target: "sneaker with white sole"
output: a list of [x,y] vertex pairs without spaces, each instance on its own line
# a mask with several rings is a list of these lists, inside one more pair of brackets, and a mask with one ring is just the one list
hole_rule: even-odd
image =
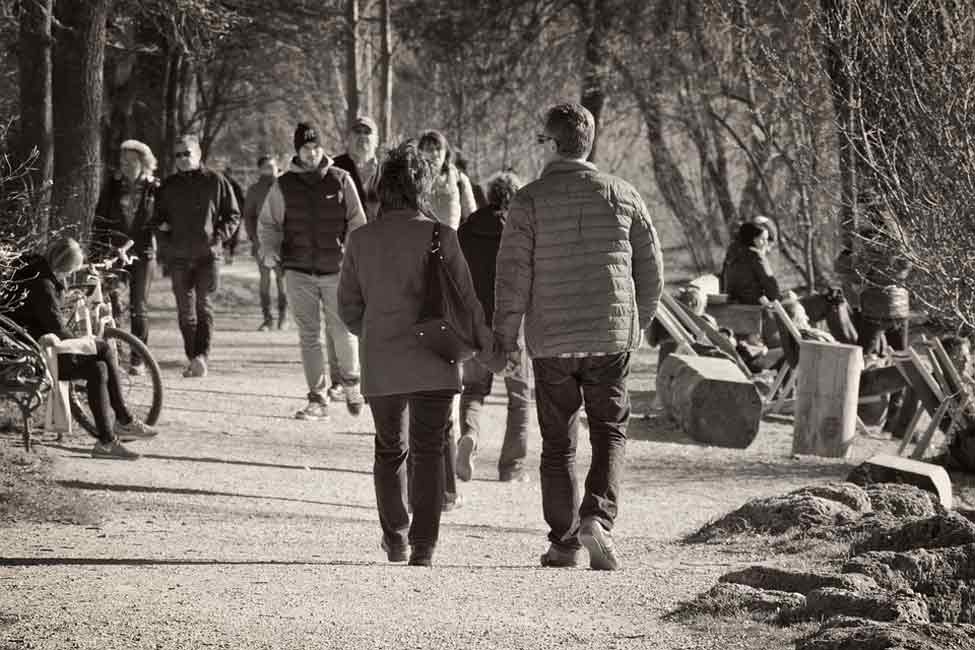
[[472,480],[473,470],[473,460],[476,454],[476,440],[470,435],[461,435],[457,444],[457,449],[455,463],[455,473],[458,479],[465,482]]
[[347,409],[351,415],[357,416],[361,414],[364,404],[364,399],[361,393],[359,383],[349,384],[344,387],[345,398]]
[[158,432],[138,419],[134,417],[130,422],[123,424],[116,421],[114,431],[117,439],[123,442],[130,442],[136,440],[150,439],[156,436]]
[[108,443],[96,442],[92,449],[91,454],[92,458],[127,460],[136,460],[140,458],[139,454],[128,449],[117,440]]
[[334,384],[327,389],[327,394],[329,401],[336,402],[345,401],[346,397],[345,388],[342,384]]
[[590,559],[590,567],[595,570],[616,570],[620,569],[620,563],[611,534],[597,519],[587,519],[582,522],[579,531],[579,540],[589,553]]
[[323,420],[328,418],[328,409],[325,403],[313,400],[309,400],[308,404],[303,408],[296,412],[295,418],[301,420]]

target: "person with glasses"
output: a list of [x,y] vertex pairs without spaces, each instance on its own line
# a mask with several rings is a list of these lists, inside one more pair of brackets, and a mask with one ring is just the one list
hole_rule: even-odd
[[224,176],[202,165],[199,140],[193,134],[177,137],[173,153],[177,171],[165,179],[158,191],[153,225],[161,238],[167,240],[167,259],[177,306],[178,320],[188,364],[183,373],[183,377],[202,377],[207,374],[213,327],[213,311],[210,296],[218,286],[218,263],[224,243],[230,239],[239,226],[240,210],[233,188]]
[[[575,567],[580,546],[587,548],[591,569],[614,570],[621,566],[611,532],[618,513],[630,406],[627,387],[632,352],[641,346],[644,331],[652,322],[663,287],[663,266],[659,240],[642,197],[629,183],[601,171],[587,159],[594,141],[595,119],[583,105],[566,103],[549,108],[538,141],[545,149],[547,161],[539,179],[518,190],[510,205],[497,259],[493,327],[512,365],[521,363],[520,333],[524,321],[525,342],[533,365],[538,420],[542,438],[540,477],[544,517],[549,527],[549,548],[541,557],[542,566]],[[593,455],[580,504],[575,466],[579,414],[585,405]]]
[[333,164],[337,167],[346,171],[351,175],[368,221],[374,220],[378,214],[379,202],[377,191],[380,171],[380,164],[377,157],[378,141],[378,128],[373,119],[367,116],[360,116],[355,121],[348,134],[347,151],[335,158]]

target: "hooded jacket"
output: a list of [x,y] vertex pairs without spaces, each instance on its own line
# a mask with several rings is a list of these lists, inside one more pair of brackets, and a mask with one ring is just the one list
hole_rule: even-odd
[[494,308],[494,287],[496,271],[496,262],[507,212],[494,206],[487,206],[474,212],[458,230],[458,236],[461,248],[469,267],[476,295],[481,302],[488,325],[492,324]]
[[314,275],[337,274],[341,269],[346,234],[366,224],[366,218],[353,181],[349,173],[336,167],[328,156],[324,156],[317,168],[309,169],[302,166],[297,158],[293,158],[290,170],[275,181],[270,188],[258,217],[258,234],[263,264],[269,268],[280,264],[283,268]]
[[63,340],[75,336],[65,329],[62,313],[63,294],[65,287],[53,272],[46,258],[39,255],[31,255],[26,260],[26,264],[15,272],[10,283],[11,288],[22,297],[22,302],[7,315],[26,330],[35,340],[47,334],[54,334]]

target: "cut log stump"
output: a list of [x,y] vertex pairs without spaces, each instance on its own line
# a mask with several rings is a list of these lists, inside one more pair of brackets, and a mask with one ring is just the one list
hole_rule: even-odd
[[747,448],[757,435],[762,413],[762,400],[756,387],[732,361],[722,359],[671,354],[664,362],[657,373],[657,393],[666,412],[692,439],[705,444],[736,448]]

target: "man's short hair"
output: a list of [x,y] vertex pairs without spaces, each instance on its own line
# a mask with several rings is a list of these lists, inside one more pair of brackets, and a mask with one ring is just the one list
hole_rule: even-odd
[[545,130],[556,142],[558,154],[568,158],[585,158],[591,151],[595,134],[595,120],[590,111],[580,104],[576,103],[564,103],[551,107],[545,117]]
[[500,172],[492,178],[489,182],[487,190],[487,196],[488,204],[499,209],[506,210],[516,192],[522,187],[523,183],[519,177],[512,172]]

